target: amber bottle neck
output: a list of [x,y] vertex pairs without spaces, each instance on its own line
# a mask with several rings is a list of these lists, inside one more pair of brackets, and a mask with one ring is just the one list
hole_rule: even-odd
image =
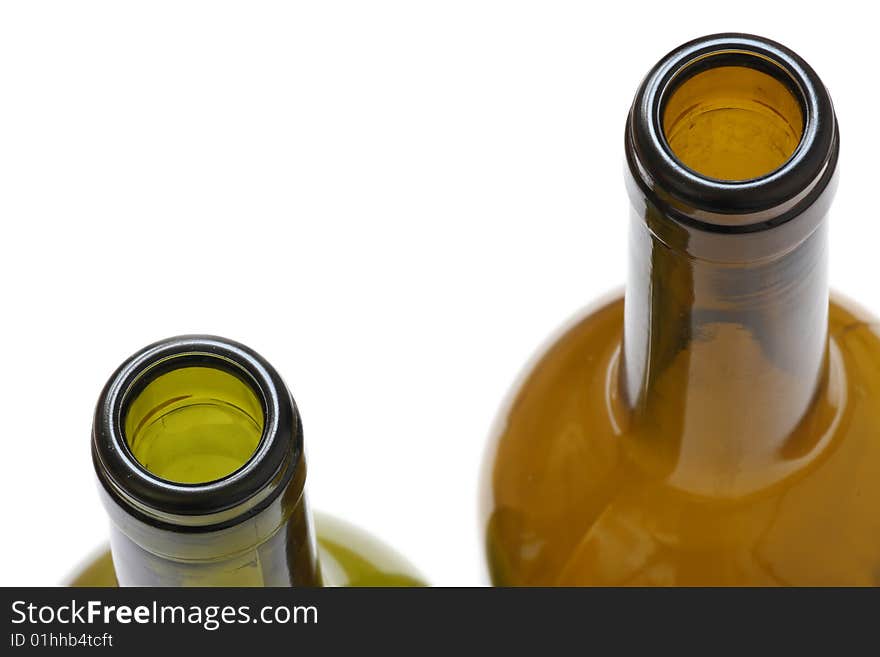
[[839,140],[835,114],[827,91],[813,69],[798,55],[771,40],[746,34],[719,34],[698,39],[673,50],[650,71],[637,92],[626,126],[627,182],[633,209],[630,243],[630,264],[618,390],[635,456],[683,490],[700,495],[740,495],[772,482],[795,466],[794,454],[807,454],[820,433],[833,366],[828,338],[827,229],[825,217],[835,190]]
[[663,243],[651,229],[651,222],[665,219],[650,213],[633,216],[630,241],[630,269],[625,301],[625,321],[619,387],[635,434],[642,436],[668,475],[679,478],[683,488],[713,494],[745,484],[737,479],[770,466],[797,433],[822,389],[828,373],[828,337],[827,230],[824,223],[792,250],[767,259],[752,262],[730,263],[695,258],[681,245]]

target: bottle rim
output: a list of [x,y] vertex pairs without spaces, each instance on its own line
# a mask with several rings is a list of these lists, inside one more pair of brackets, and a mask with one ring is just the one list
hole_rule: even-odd
[[[769,229],[796,217],[820,195],[834,178],[839,149],[838,127],[830,96],[817,74],[800,56],[779,43],[759,36],[737,33],[722,33],[695,39],[671,51],[649,72],[639,88],[628,116],[626,135],[626,154],[630,171],[642,193],[664,212],[688,226],[714,232],[745,233]],[[787,161],[778,168],[759,177],[743,180],[722,180],[703,175],[686,166],[676,157],[668,143],[663,128],[663,112],[672,93],[684,82],[700,72],[720,66],[746,66],[767,73],[787,86],[800,104],[804,122],[801,140]]]
[[[104,388],[97,403],[92,432],[92,456],[97,476],[107,493],[130,513],[150,524],[209,529],[236,524],[266,508],[285,490],[296,472],[304,475],[303,435],[300,417],[293,398],[277,371],[255,351],[235,341],[211,335],[182,335],[156,342],[135,353],[118,368]],[[133,454],[124,432],[125,415],[130,404],[141,390],[160,375],[176,369],[193,366],[217,368],[234,375],[250,386],[262,405],[264,418],[262,434],[252,455],[240,468],[219,479],[202,483],[180,483],[164,479],[146,469]],[[299,476],[297,485],[304,487],[304,476]]]

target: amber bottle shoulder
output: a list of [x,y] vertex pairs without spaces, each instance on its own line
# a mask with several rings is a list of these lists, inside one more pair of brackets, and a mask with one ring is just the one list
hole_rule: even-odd
[[598,584],[611,585],[880,584],[880,476],[880,325],[869,313],[836,294],[831,299],[829,319],[830,381],[816,410],[775,455],[772,463],[753,464],[755,471],[738,473],[742,481],[760,484],[714,490],[695,488],[700,477],[680,477],[688,455],[676,451],[676,442],[630,433],[615,407],[613,379],[623,331],[623,301],[620,295],[580,315],[535,358],[512,392],[499,417],[488,456],[482,514],[487,531],[488,562],[494,583],[515,585]]

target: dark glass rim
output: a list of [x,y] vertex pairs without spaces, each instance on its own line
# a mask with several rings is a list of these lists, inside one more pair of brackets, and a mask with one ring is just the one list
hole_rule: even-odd
[[[793,51],[771,40],[751,35],[730,33],[707,36],[687,43],[669,53],[649,73],[639,88],[628,117],[626,135],[626,154],[631,173],[642,191],[661,209],[688,224],[717,232],[751,232],[773,227],[796,216],[819,196],[833,178],[839,149],[838,128],[830,96],[815,71]],[[699,174],[681,163],[668,146],[663,129],[663,112],[667,101],[674,90],[693,75],[711,68],[730,65],[751,67],[771,75],[786,85],[798,100],[803,114],[804,126],[799,146],[782,166],[760,177],[738,181],[720,180]]]
[[[271,365],[255,352],[242,344],[220,337],[204,335],[184,335],[162,340],[144,348],[125,361],[112,376],[99,397],[95,413],[92,436],[92,452],[98,477],[107,492],[118,502],[143,519],[164,524],[203,526],[218,524],[230,525],[249,517],[269,505],[286,486],[302,461],[303,439],[301,422],[295,403],[280,376]],[[231,373],[253,389],[263,408],[264,420],[261,438],[253,454],[240,468],[222,478],[210,482],[191,484],[168,481],[146,470],[131,452],[124,433],[124,420],[129,404],[148,383],[163,374],[176,369],[195,366],[211,367]]]

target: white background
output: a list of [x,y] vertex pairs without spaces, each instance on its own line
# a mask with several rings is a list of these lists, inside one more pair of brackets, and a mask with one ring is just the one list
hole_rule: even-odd
[[312,503],[370,529],[404,552],[436,585],[479,584],[484,581],[476,508],[478,481],[486,436],[500,402],[525,361],[555,328],[581,307],[624,281],[627,202],[621,176],[624,116],[640,79],[659,57],[685,40],[716,31],[748,31],[780,40],[804,56],[823,77],[834,98],[842,130],[841,184],[832,217],[832,283],[873,310],[880,311],[876,156],[878,152],[876,23],[851,4],[760,2],[336,2],[28,2],[0,4],[0,390],[2,443],[0,585],[57,584],[105,537],[107,522],[96,493],[88,448],[92,408],[106,378],[125,357],[151,341],[179,333],[211,332],[243,341],[264,354],[285,375],[304,416]]

